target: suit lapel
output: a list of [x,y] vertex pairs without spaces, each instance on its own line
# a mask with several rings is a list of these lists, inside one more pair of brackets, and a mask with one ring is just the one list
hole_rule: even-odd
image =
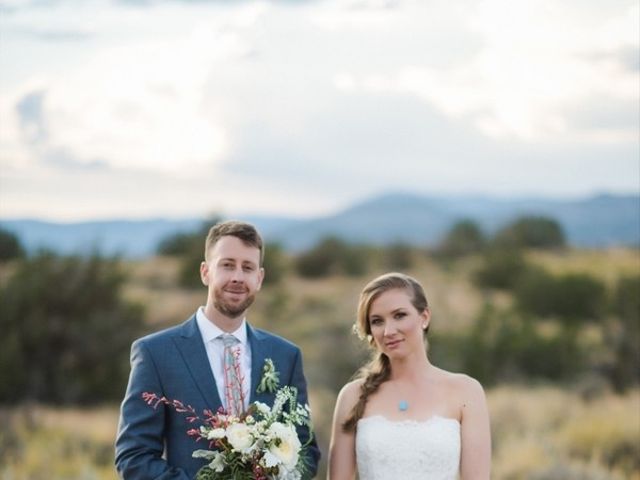
[[271,350],[269,342],[265,341],[265,336],[260,332],[254,329],[247,322],[247,334],[251,349],[251,389],[249,402],[251,403],[257,400],[264,401],[270,395],[266,391],[261,394],[257,394],[256,391],[259,385],[262,376],[263,366],[266,358],[269,358],[271,354]]
[[215,413],[222,404],[217,389],[216,383],[211,369],[203,341],[194,315],[184,324],[181,330],[180,336],[175,337],[175,341],[189,372],[193,379],[198,389],[205,400],[206,405]]

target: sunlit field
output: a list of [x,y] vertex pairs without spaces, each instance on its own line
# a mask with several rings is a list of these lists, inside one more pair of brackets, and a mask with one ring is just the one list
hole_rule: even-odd
[[[519,376],[502,378],[486,386],[491,415],[493,438],[493,479],[507,480],[640,480],[640,389],[636,386],[617,394],[601,370],[588,370],[573,378],[556,382]],[[313,280],[295,274],[289,262],[286,275],[276,285],[265,285],[248,317],[251,322],[295,341],[302,347],[318,441],[324,454],[318,478],[324,478],[333,406],[338,391],[366,358],[367,352],[349,330],[354,321],[358,294],[364,283],[386,269],[374,262],[365,275],[334,274]],[[118,404],[97,402],[100,407],[54,407],[36,403],[0,407],[0,480],[105,480],[118,478],[113,465],[113,450],[118,418]],[[481,312],[489,303],[500,315],[512,314],[515,303],[512,291],[479,288],[472,278],[483,259],[473,256],[446,263],[415,250],[408,272],[424,283],[433,314],[430,348],[440,352],[441,366],[456,370],[455,357],[446,355],[454,343],[439,343],[472,330]],[[205,299],[205,289],[178,287],[179,258],[160,257],[122,264],[127,277],[122,293],[128,300],[144,306],[144,326],[149,332],[185,321]],[[600,281],[607,289],[606,302],[610,299],[619,279],[640,273],[640,256],[637,250],[527,252],[527,261],[555,275],[584,274]],[[612,354],[606,342],[613,313],[603,313],[601,318],[588,321],[572,330],[590,363],[607,365]],[[536,333],[553,336],[562,323],[554,318],[539,319],[534,316]],[[12,276],[13,264],[0,268],[0,282]],[[124,394],[124,384],[117,387]]]
[[[488,391],[493,433],[493,478],[505,480],[531,479],[552,480],[640,479],[640,391],[636,390],[622,396],[604,392],[593,398],[554,387],[527,387],[503,386]],[[83,409],[26,406],[2,411],[0,439],[1,462],[0,475],[1,480],[105,480],[117,478],[113,465],[113,444],[118,414],[116,407]],[[312,392],[317,426],[326,460],[326,435],[329,430],[331,398]]]

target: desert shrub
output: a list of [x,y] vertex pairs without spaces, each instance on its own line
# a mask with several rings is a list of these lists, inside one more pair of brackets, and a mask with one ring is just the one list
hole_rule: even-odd
[[483,264],[473,273],[473,280],[476,285],[481,288],[487,288],[504,289],[509,290],[513,289],[523,273],[527,270],[528,266],[521,252],[515,249],[505,249],[503,250],[492,248],[483,255]]
[[526,216],[517,219],[505,226],[496,233],[494,237],[493,242],[496,246],[518,248],[531,248],[550,249],[561,248],[566,245],[566,241],[564,233],[559,223],[555,220],[550,218],[538,216]]
[[284,250],[279,243],[266,243],[264,247],[264,259],[263,266],[265,270],[264,285],[278,285],[287,273],[287,261]]
[[450,258],[472,254],[480,252],[484,249],[486,242],[485,236],[477,223],[468,219],[460,221],[453,225],[438,246],[436,252],[443,257]]
[[518,281],[514,292],[516,301],[520,309],[525,312],[541,316],[555,316],[560,318],[566,323],[579,323],[600,318],[606,305],[606,291],[602,282],[586,274],[576,273],[555,277],[540,269],[529,269]]
[[157,249],[157,253],[161,255],[167,255],[181,257],[181,262],[178,274],[178,283],[181,287],[194,289],[202,287],[199,271],[201,262],[204,260],[204,252],[205,242],[208,232],[211,227],[223,219],[216,216],[202,223],[199,228],[192,232],[179,232],[172,234],[161,240]]
[[351,276],[359,276],[363,274],[368,270],[369,264],[370,251],[367,247],[359,245],[350,245],[336,237],[326,237],[321,240],[312,248],[300,254],[295,258],[294,263],[295,269],[300,276],[308,278],[321,278],[334,273],[342,273]]
[[25,256],[25,251],[18,238],[15,234],[0,227],[0,261],[10,260],[16,258],[21,258]]
[[122,299],[121,290],[125,278],[116,259],[105,259],[95,255],[88,257],[57,257],[48,253],[41,253],[31,259],[24,261],[0,291],[0,332],[0,369],[3,373],[3,379],[0,383],[0,402],[9,403],[30,400],[53,403],[92,403],[121,398],[129,371],[128,354],[131,341],[141,333],[143,322],[143,308]]
[[401,242],[397,242],[390,245],[384,249],[383,254],[384,264],[387,269],[393,271],[405,271],[411,268],[413,261],[413,251],[410,245]]
[[555,381],[572,378],[584,370],[586,354],[580,346],[574,331],[562,327],[553,333],[541,334],[534,321],[514,311],[499,311],[487,305],[468,334],[463,351],[463,370],[488,385],[500,381],[528,379],[543,379]]
[[615,388],[620,391],[640,382],[640,276],[619,278],[614,291],[611,310],[615,317],[606,330],[605,335],[608,344],[613,353],[614,361],[609,370],[609,375]]

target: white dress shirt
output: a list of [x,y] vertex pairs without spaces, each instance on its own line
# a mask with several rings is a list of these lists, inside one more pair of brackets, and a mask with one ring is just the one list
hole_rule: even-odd
[[196,320],[204,343],[208,358],[210,367],[215,379],[219,396],[225,409],[227,408],[225,395],[224,372],[223,362],[224,356],[224,347],[221,335],[226,333],[230,333],[239,340],[240,356],[240,363],[242,378],[242,382],[244,405],[245,409],[248,407],[251,388],[251,350],[247,336],[246,319],[243,319],[239,328],[233,332],[225,332],[219,328],[207,318],[204,312],[204,307],[200,306],[196,313]]

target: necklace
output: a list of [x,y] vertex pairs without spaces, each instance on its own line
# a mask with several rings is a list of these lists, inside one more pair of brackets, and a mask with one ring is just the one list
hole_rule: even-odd
[[400,400],[398,404],[398,408],[400,411],[404,411],[408,410],[409,406],[408,402],[405,400]]

